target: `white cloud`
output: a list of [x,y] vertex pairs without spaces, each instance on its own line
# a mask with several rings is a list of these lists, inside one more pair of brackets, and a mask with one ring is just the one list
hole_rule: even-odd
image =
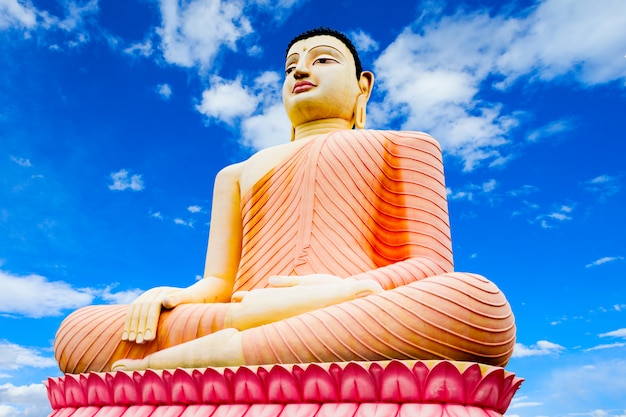
[[166,83],[161,84],[157,85],[156,89],[157,95],[158,93],[163,99],[167,100],[172,96],[173,92],[170,85]]
[[211,83],[211,87],[203,92],[201,103],[195,107],[201,113],[212,119],[217,119],[232,125],[236,119],[251,115],[257,107],[259,100],[247,87],[242,86],[240,77],[231,81],[225,80],[217,76],[212,78]]
[[565,132],[573,130],[575,127],[572,121],[565,119],[554,121],[540,128],[535,130],[528,135],[528,141],[535,142],[547,138],[558,135]]
[[157,219],[162,220],[164,219],[164,217],[161,212],[157,212],[159,211],[150,213],[150,216]]
[[243,1],[201,0],[194,0],[183,2],[176,0],[160,0],[160,7],[162,18],[162,25],[157,31],[161,38],[161,46],[165,60],[170,63],[186,67],[198,66],[204,68],[212,68],[214,58],[223,46],[236,50],[236,42],[253,31],[250,23],[243,13],[244,5]]
[[530,346],[526,346],[520,343],[516,343],[514,350],[513,357],[517,358],[533,356],[538,356],[559,354],[561,352],[566,349],[564,347],[554,343],[544,340],[540,340],[535,344]]
[[114,284],[107,287],[99,293],[100,298],[105,301],[109,302],[113,304],[128,304],[132,302],[138,298],[144,291],[140,289],[134,289],[115,292],[110,291],[114,288],[119,284]]
[[25,158],[20,158],[12,155],[11,158],[12,161],[17,164],[23,167],[31,167],[32,165],[29,159]]
[[238,121],[241,132],[240,141],[243,146],[257,150],[287,142],[291,135],[291,124],[284,110],[281,99],[282,77],[276,72],[268,71],[260,74],[248,85],[243,85],[242,76],[230,81],[215,77],[211,88],[203,92],[202,102],[195,108],[208,117],[210,122],[215,119],[233,126]]
[[243,121],[242,128],[243,145],[251,148],[257,150],[285,143],[290,140],[291,132],[291,124],[281,103],[277,103],[267,108],[265,108],[263,112],[250,117]]
[[[372,105],[372,122],[383,125],[399,120],[404,129],[425,130],[437,137],[446,151],[462,159],[466,172],[483,163],[504,164],[509,158],[503,154],[512,130],[518,127],[520,122],[516,108],[507,114],[499,103],[485,101],[477,95],[485,90],[506,88],[516,82],[538,82],[564,76],[587,87],[614,81],[626,81],[623,41],[626,36],[626,3],[621,0],[608,0],[599,7],[590,2],[572,2],[568,0],[546,0],[518,15],[491,14],[487,9],[471,13],[462,11],[449,17],[426,10],[415,23],[415,30],[411,27],[405,29],[375,62],[374,68],[383,92],[383,101]],[[561,119],[530,135],[534,140],[571,129],[571,124]]]
[[129,55],[134,56],[149,57],[153,52],[153,47],[152,42],[149,38],[144,41],[131,44],[131,45],[123,50],[123,52]]
[[173,220],[175,224],[188,227],[193,227],[193,222],[191,221],[187,221],[180,218],[176,218]]
[[200,206],[196,205],[192,205],[187,208],[188,211],[192,213],[197,213],[201,211],[203,209]]
[[616,256],[618,257],[604,257],[585,265],[586,268],[590,268],[604,264],[617,261],[624,260],[624,257],[620,256]]
[[625,338],[626,340],[626,328],[622,328],[617,330],[605,333],[600,334],[599,337],[616,337]]
[[607,344],[603,344],[592,347],[584,350],[586,352],[593,351],[610,349],[623,347],[626,346],[626,343],[625,343],[615,342],[617,343]]
[[600,200],[603,201],[607,198],[618,193],[621,189],[620,178],[604,174],[593,178],[581,184],[585,190],[591,192],[596,193],[600,195]]
[[21,346],[11,343],[5,340],[0,340],[0,370],[16,370],[27,367],[40,368],[52,368],[57,367],[56,361],[51,357],[42,356],[40,352],[34,349]]
[[16,386],[12,384],[2,384],[0,387],[0,417],[40,417],[48,415],[52,412],[47,396],[46,390],[43,384],[33,384],[20,386]]
[[559,224],[563,222],[572,220],[570,214],[573,210],[573,207],[565,205],[561,205],[561,206],[553,210],[551,213],[538,215],[535,219],[535,221],[538,221],[541,227],[545,229],[550,229],[555,227]]
[[135,191],[140,191],[144,189],[144,184],[141,175],[135,174],[131,176],[126,169],[120,169],[122,170],[109,174],[114,183],[108,186],[110,190],[121,191],[129,189]]
[[359,52],[364,52],[375,51],[379,49],[379,44],[368,34],[361,30],[349,32],[348,36],[351,40]]
[[42,276],[33,274],[23,276],[19,276],[6,271],[0,270],[0,313],[11,315],[21,315],[34,318],[57,316],[61,315],[66,310],[73,310],[91,304],[97,297],[107,302],[118,303],[127,303],[135,299],[142,291],[138,289],[123,290],[115,293],[111,290],[117,285],[109,285],[103,289],[93,288],[74,288],[69,284],[62,281],[50,281]]
[[447,189],[447,193],[450,200],[459,200],[476,201],[479,196],[483,196],[493,192],[496,188],[498,184],[495,179],[491,179],[486,181],[481,184],[470,184],[465,186],[462,190],[453,192],[450,188]]
[[[508,410],[513,409],[530,407],[534,407],[543,405],[543,402],[533,401],[529,401],[527,396],[517,396],[512,399]],[[511,416],[508,414],[507,412],[507,416]]]
[[49,281],[40,275],[33,275],[19,276],[0,270],[0,308],[0,313],[17,314],[35,318],[61,315],[63,310],[77,308],[91,303],[94,297],[93,292],[87,289],[75,289],[65,282],[59,281]]
[[23,4],[17,0],[0,0],[0,30],[12,27],[25,28],[33,28],[37,23],[38,10],[30,3]]

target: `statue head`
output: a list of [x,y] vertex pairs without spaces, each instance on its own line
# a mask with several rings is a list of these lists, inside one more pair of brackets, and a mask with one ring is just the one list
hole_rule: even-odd
[[286,75],[283,87],[283,103],[294,128],[304,123],[328,119],[344,119],[349,127],[363,128],[365,124],[367,102],[371,93],[374,79],[373,74],[368,71],[363,71],[358,54],[353,44],[345,35],[331,29],[320,28],[301,33],[289,43],[286,54],[285,71]]

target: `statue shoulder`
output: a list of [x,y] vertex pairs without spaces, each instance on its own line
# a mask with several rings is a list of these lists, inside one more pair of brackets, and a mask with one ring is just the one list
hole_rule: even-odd
[[363,130],[361,131],[353,131],[355,135],[368,138],[368,140],[380,142],[383,145],[393,145],[391,146],[424,151],[434,154],[441,154],[441,147],[439,143],[435,138],[428,134],[423,132],[409,131],[377,130]]

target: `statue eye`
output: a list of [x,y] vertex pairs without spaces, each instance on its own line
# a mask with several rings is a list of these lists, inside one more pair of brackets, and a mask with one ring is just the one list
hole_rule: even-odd
[[286,68],[285,73],[287,75],[288,75],[294,71],[295,69],[295,67],[294,66],[290,66]]

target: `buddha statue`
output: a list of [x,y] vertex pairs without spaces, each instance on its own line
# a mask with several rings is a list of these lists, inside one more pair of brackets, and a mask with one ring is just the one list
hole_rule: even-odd
[[204,278],[186,288],[158,287],[147,291],[129,305],[87,306],[67,316],[55,337],[55,355],[63,373],[98,371],[185,368],[321,362],[370,361],[395,359],[448,359],[504,366],[512,355],[515,338],[514,318],[506,298],[492,282],[476,274],[454,272],[441,149],[431,136],[418,132],[365,130],[366,105],[375,82],[372,72],[364,71],[354,45],[341,33],[321,27],[298,36],[287,46],[282,101],[293,127],[291,141],[258,152],[245,161],[224,168],[216,175]]

